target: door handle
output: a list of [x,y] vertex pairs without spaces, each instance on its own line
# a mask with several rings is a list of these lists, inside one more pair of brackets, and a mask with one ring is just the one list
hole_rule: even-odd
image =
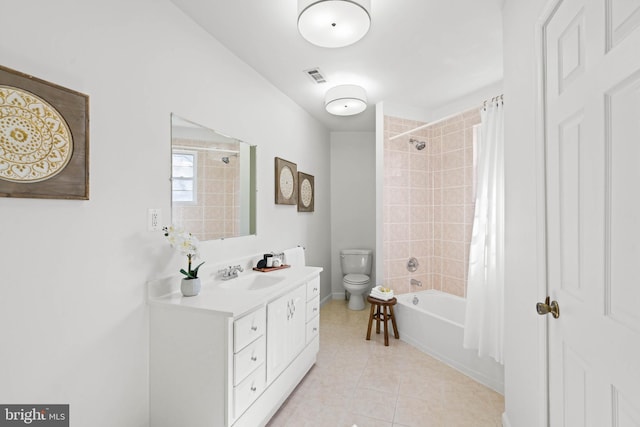
[[559,318],[560,312],[559,305],[557,301],[550,301],[550,297],[547,296],[544,303],[540,302],[536,304],[536,310],[539,315],[545,315],[551,313],[554,318]]

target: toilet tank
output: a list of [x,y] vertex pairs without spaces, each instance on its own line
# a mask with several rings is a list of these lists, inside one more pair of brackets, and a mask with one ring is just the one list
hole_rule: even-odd
[[342,271],[343,274],[364,274],[369,275],[371,271],[372,261],[372,251],[367,249],[343,249],[340,253],[340,259]]

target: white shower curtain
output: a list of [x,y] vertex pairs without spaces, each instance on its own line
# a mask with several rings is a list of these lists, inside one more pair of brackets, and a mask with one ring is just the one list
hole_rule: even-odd
[[480,356],[488,356],[503,364],[504,298],[504,153],[503,106],[502,97],[496,97],[481,110],[481,121],[480,138],[477,142],[477,171],[475,211],[469,257],[466,312],[463,347],[471,349],[477,349]]

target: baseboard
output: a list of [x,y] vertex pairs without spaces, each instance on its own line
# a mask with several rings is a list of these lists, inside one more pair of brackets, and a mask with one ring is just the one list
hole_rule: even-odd
[[343,291],[339,292],[333,292],[331,295],[333,300],[342,300],[346,299],[345,296],[345,292]]
[[332,294],[330,294],[320,300],[320,305],[321,307],[330,300],[333,299],[334,299]]
[[502,426],[505,427],[511,427],[511,425],[508,419],[507,413],[505,412],[503,412],[502,417]]

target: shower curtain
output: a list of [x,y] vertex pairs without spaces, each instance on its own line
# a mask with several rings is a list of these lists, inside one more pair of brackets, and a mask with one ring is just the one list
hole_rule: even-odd
[[501,95],[488,102],[481,111],[481,120],[480,139],[477,143],[477,173],[476,202],[469,256],[467,291],[467,301],[463,344],[465,348],[477,349],[480,356],[488,356],[503,364],[504,296],[504,153],[503,104]]

